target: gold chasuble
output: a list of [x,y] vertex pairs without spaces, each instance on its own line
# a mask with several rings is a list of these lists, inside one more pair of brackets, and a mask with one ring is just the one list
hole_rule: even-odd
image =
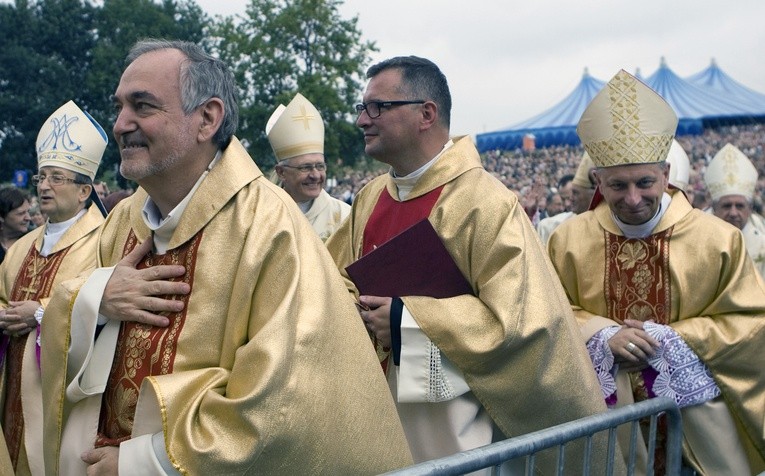
[[[668,324],[677,332],[710,370],[738,427],[740,441],[747,451],[751,468],[756,472],[765,470],[765,368],[762,364],[762,348],[765,341],[765,286],[747,255],[743,237],[739,230],[709,214],[692,208],[682,193],[671,190],[672,202],[651,235],[645,239],[626,239],[614,222],[608,205],[602,202],[593,210],[567,220],[551,235],[548,248],[551,261],[557,270],[586,340],[604,328],[620,324],[625,318]],[[639,391],[646,373],[633,374],[632,388]]]
[[[79,449],[121,441],[120,454],[133,454],[147,436],[151,442],[148,450],[180,474],[377,474],[412,463],[403,432],[368,335],[324,245],[290,197],[264,177],[235,137],[192,195],[162,256],[150,254],[139,266],[167,263],[184,264],[191,289],[182,312],[169,316],[170,326],[161,329],[130,323],[107,323],[94,343],[95,319],[72,314],[94,279],[109,270],[98,268],[83,287],[83,280],[73,280],[54,290],[51,306],[61,314],[54,340],[42,349],[42,366],[54,370],[44,379],[46,436],[45,453],[48,474],[83,472]],[[99,240],[99,266],[113,266],[138,242],[153,238],[141,214],[148,195],[142,189],[118,204],[108,217]],[[82,381],[76,379],[78,368],[96,369],[104,358],[80,361],[82,346],[90,346],[97,355],[107,354],[106,372],[83,373]],[[85,446],[72,451],[71,428],[84,428],[77,434]],[[70,392],[71,388],[96,389],[85,396]],[[105,346],[105,332],[115,341]]]
[[[441,187],[441,191],[427,216],[461,271],[473,288],[474,293],[442,299],[418,296],[402,297],[403,302],[424,333],[463,374],[472,392],[504,435],[510,437],[606,411],[590,361],[564,293],[534,230],[516,196],[484,169],[470,137],[458,138],[421,177],[405,201],[413,200]],[[343,269],[362,256],[369,221],[381,195],[386,193],[397,201],[398,193],[390,175],[386,173],[366,185],[355,198],[350,217],[326,243],[351,292],[359,294]],[[593,463],[597,466],[607,461],[605,441],[595,438]],[[555,455],[542,454],[536,459],[540,466],[554,472]],[[577,461],[577,449],[566,454],[566,462]]]
[[[46,308],[53,287],[63,281],[74,278],[82,272],[95,267],[97,231],[104,219],[94,205],[67,230],[46,257],[40,256],[46,226],[40,227],[22,237],[9,251],[0,267],[0,306],[6,307],[9,301],[38,301]],[[3,379],[0,388],[0,403],[3,433],[12,464],[18,474],[43,474],[42,451],[42,409],[41,378],[36,330],[18,337],[0,336],[0,355]],[[45,314],[50,320],[56,319],[55,315]]]
[[[170,320],[169,326],[165,328],[155,327],[135,322],[124,322],[121,327],[117,342],[114,361],[107,385],[101,410],[98,435],[95,446],[118,446],[121,442],[130,438],[140,388],[143,378],[154,375],[165,375],[172,372],[176,351],[178,336],[182,330],[186,315],[185,311],[166,315]],[[180,264],[186,267],[187,272],[184,276],[173,280],[186,282],[193,287],[196,254],[201,238],[201,232],[188,242],[164,255],[155,256],[151,253],[140,262],[137,268],[141,269],[162,264]],[[123,253],[128,254],[138,243],[135,234],[130,234]],[[189,294],[173,297],[188,304]]]

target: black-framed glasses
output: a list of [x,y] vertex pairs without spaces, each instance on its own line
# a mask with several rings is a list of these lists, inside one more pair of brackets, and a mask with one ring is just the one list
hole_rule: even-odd
[[35,175],[31,177],[31,182],[33,186],[37,186],[44,182],[47,178],[49,184],[52,186],[60,186],[66,183],[85,184],[77,181],[77,179],[66,177],[62,175],[56,174],[52,175]]
[[326,171],[326,163],[322,162],[318,162],[316,163],[310,163],[302,164],[298,166],[293,166],[285,164],[280,164],[281,166],[289,168],[295,169],[302,173],[310,173],[314,169],[320,172]]
[[382,108],[389,108],[394,106],[414,104],[423,104],[427,101],[421,100],[402,100],[398,101],[371,101],[366,103],[356,104],[355,107],[356,112],[360,115],[362,111],[366,111],[369,117],[373,119],[379,117],[381,114]]

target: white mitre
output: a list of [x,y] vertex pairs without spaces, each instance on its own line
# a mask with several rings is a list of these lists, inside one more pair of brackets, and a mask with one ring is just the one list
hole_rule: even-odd
[[729,142],[717,153],[707,166],[704,179],[714,202],[727,195],[742,195],[749,199],[753,197],[758,177],[757,170],[747,156]]
[[310,101],[298,93],[287,106],[279,105],[267,122],[265,131],[277,160],[280,161],[310,153],[324,154],[324,124],[319,112]]
[[82,174],[94,179],[108,141],[107,136],[103,129],[88,113],[81,110],[73,101],[69,101],[58,109],[45,121],[38,134],[36,144],[36,149],[38,160],[38,171],[41,167],[50,166],[58,167]]
[[667,102],[658,94],[639,80],[624,70],[620,70],[593,99],[583,113],[577,127],[577,133],[596,167],[606,167],[635,164],[665,162],[678,122],[677,116]]
[[689,184],[690,176],[690,161],[686,153],[682,147],[674,138],[666,161],[670,164],[669,177],[669,184],[680,190],[686,190]]

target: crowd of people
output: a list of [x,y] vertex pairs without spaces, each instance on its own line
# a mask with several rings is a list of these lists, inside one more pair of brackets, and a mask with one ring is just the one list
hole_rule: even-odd
[[[488,171],[510,189],[522,196],[546,197],[557,191],[559,180],[566,175],[574,174],[585,150],[581,146],[554,146],[527,151],[520,149],[509,151],[490,151],[481,154],[482,163]],[[755,210],[762,210],[762,198],[765,194],[765,124],[752,124],[715,127],[707,129],[700,135],[677,136],[677,140],[689,156],[691,167],[689,186],[686,191],[696,208],[706,208],[712,205],[703,178],[704,169],[714,155],[727,143],[735,145],[754,163],[760,174],[756,190],[754,204]],[[388,171],[388,167],[382,166],[375,167],[365,163],[363,170],[342,166],[329,181],[328,191],[332,196],[350,203],[357,192],[373,178]],[[546,200],[539,200],[544,208]]]
[[[673,398],[683,413],[684,462],[701,474],[756,474],[765,470],[765,377],[760,353],[765,335],[765,291],[738,210],[748,209],[759,170],[765,167],[762,126],[733,126],[679,139],[688,177],[675,176],[677,115],[657,93],[622,69],[586,108],[576,129],[583,146],[480,154],[470,137],[451,137],[451,95],[445,74],[430,60],[414,56],[389,58],[369,68],[362,102],[356,105],[366,155],[386,165],[366,172],[348,169],[327,183],[322,116],[302,93],[275,109],[264,129],[278,162],[270,179],[263,174],[236,137],[238,109],[233,72],[198,45],[182,41],[141,40],[131,48],[113,97],[116,117],[111,129],[121,155],[120,174],[140,187],[110,202],[109,186],[95,179],[108,139],[103,127],[71,100],[50,115],[37,137],[38,171],[32,178],[44,221],[31,231],[31,196],[0,189],[4,258],[0,266],[0,468],[4,474],[377,474],[586,417],[656,396]],[[535,454],[536,473],[579,473],[584,456],[593,472],[625,473],[636,451],[638,472],[663,471],[663,429],[659,429],[656,459],[647,455],[652,443],[620,431],[616,448],[604,433],[566,447],[565,462],[554,449]],[[528,473],[524,459],[502,463],[510,474]],[[543,242],[537,225],[556,217]],[[754,232],[765,249],[765,229]]]

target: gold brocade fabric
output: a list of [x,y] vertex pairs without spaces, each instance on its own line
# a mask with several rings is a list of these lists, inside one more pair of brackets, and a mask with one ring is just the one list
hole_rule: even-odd
[[[402,299],[420,327],[448,359],[459,367],[471,389],[506,437],[516,436],[606,410],[590,361],[565,296],[533,228],[514,194],[482,168],[478,153],[468,136],[456,140],[421,178],[407,198],[411,200],[441,186],[445,187],[428,218],[476,294],[440,299],[425,297],[407,297]],[[363,235],[367,222],[381,192],[387,187],[393,198],[399,196],[388,174],[375,179],[361,190],[354,201],[350,217],[326,244],[340,271],[361,256]],[[594,446],[596,465],[606,461],[605,446],[596,438]],[[554,459],[541,454],[537,460],[541,467],[554,471],[549,465]],[[577,450],[567,451],[566,461],[577,461]],[[345,272],[341,271],[350,290],[358,293]]]
[[[2,428],[13,466],[16,468],[24,434],[24,426],[21,390],[21,382],[24,369],[22,363],[27,340],[31,336],[36,340],[36,332],[17,336],[10,336],[7,350],[3,360],[6,376]],[[41,256],[36,248],[32,246],[22,264],[16,278],[9,301],[22,301],[33,300],[37,301],[44,296],[48,296],[57,272],[66,254],[66,249],[45,257]]]
[[667,313],[670,307],[669,266],[669,241],[671,228],[641,240],[629,239],[605,231],[606,266],[604,279],[607,305],[607,317],[622,324],[625,319],[644,321],[652,320],[659,324],[668,324]]
[[[132,437],[159,431],[170,463],[183,474],[377,474],[412,463],[399,420],[362,322],[325,248],[292,199],[264,177],[235,137],[191,198],[168,244],[168,254],[199,236],[193,269],[193,289],[189,297],[183,326],[177,335],[171,373],[144,378],[139,391]],[[109,266],[119,262],[131,234],[141,242],[151,236],[140,214],[148,195],[142,189],[116,206],[107,219],[99,243],[99,265]],[[72,411],[79,409],[65,398],[66,372],[57,372],[43,379],[46,400],[46,460],[63,465],[62,459],[80,456],[60,453],[62,429]],[[67,317],[80,288],[80,282],[70,282],[55,291],[50,305]],[[43,350],[42,363],[67,360],[66,319],[56,342]],[[50,465],[49,474],[56,474],[58,466]],[[143,409],[158,407],[156,415]],[[86,340],[71,345],[92,344]]]
[[[745,249],[743,237],[738,229],[708,214],[692,208],[682,193],[670,191],[672,203],[654,230],[655,235],[672,230],[668,240],[669,267],[665,270],[668,275],[657,281],[656,285],[669,286],[669,307],[666,313],[669,325],[675,330],[710,369],[741,431],[738,436],[746,445],[755,447],[756,451],[749,456],[752,470],[765,471],[765,368],[762,364],[762,347],[765,342],[765,287]],[[604,285],[607,233],[622,235],[614,223],[607,203],[601,203],[597,208],[566,221],[551,236],[548,248],[551,260],[559,275],[586,339],[605,327],[616,325],[610,318]]]
[[[53,288],[58,284],[94,267],[96,263],[96,245],[99,227],[104,220],[99,210],[94,205],[67,230],[52,249],[48,257],[42,257],[39,253],[43,240],[44,226],[27,233],[10,248],[0,267],[0,307],[5,308],[11,300],[36,300],[46,306]],[[2,366],[4,384],[0,384],[0,401],[12,406],[12,418],[17,423],[10,425],[2,424],[6,433],[6,426],[16,428],[12,444],[16,449],[12,451],[24,459],[28,455],[37,455],[28,461],[14,462],[19,470],[28,465],[33,473],[38,474],[43,471],[42,452],[42,422],[40,417],[42,402],[40,372],[36,365],[29,366],[25,364],[22,372],[22,361],[36,363],[36,331],[22,337],[12,339],[13,362],[6,360]],[[0,452],[4,452],[7,446],[4,441],[0,441]],[[40,336],[44,343],[44,331]],[[10,364],[14,369],[6,368]]]
[[[156,327],[134,322],[123,322],[115,351],[115,359],[104,394],[96,446],[118,446],[121,442],[130,438],[133,428],[133,422],[141,384],[145,377],[156,375],[165,375],[172,372],[176,353],[177,341],[186,318],[186,310],[175,313],[165,314],[170,320],[169,327]],[[156,256],[151,252],[139,262],[138,269],[165,264],[180,264],[186,266],[186,275],[172,280],[185,282],[192,286],[194,277],[196,253],[201,239],[201,232],[189,241],[163,255]],[[131,233],[126,243],[124,254],[129,253],[138,243],[135,235]],[[188,303],[188,295],[173,296],[173,298]]]

